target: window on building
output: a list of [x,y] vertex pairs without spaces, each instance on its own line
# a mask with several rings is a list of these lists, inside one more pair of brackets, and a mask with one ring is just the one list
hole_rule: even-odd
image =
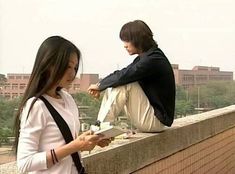
[[12,93],[12,98],[17,98],[18,97],[18,93]]
[[197,82],[206,82],[207,80],[207,75],[196,75],[196,77],[195,77]]
[[17,83],[13,83],[12,85],[12,89],[15,90],[19,89],[18,88],[18,84]]
[[5,91],[6,90],[10,89],[10,83],[6,83],[4,86]]
[[31,77],[29,75],[25,75],[24,74],[23,79],[29,79]]
[[11,76],[8,76],[9,79],[15,79],[15,76],[9,75]]
[[5,93],[4,96],[5,98],[10,99],[11,97],[10,93]]
[[22,76],[16,76],[16,79],[22,79]]
[[26,84],[20,84],[20,88],[19,86],[20,89],[25,89],[26,88]]
[[189,88],[191,86],[187,84],[184,84],[182,85],[185,90]]
[[194,76],[192,75],[184,75],[183,77],[183,81],[187,82],[191,82],[194,81]]

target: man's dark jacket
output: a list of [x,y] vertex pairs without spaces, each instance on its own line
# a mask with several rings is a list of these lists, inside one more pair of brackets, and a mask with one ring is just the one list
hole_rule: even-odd
[[157,117],[163,124],[167,126],[171,126],[173,122],[174,118],[175,102],[175,83],[174,74],[170,63],[167,58],[161,50],[157,47],[152,47],[151,49],[135,58],[135,60],[129,65],[121,70],[116,71],[103,79],[100,82],[99,88],[101,91],[109,87],[116,87],[127,84],[133,82],[138,81],[143,90],[148,98],[150,103],[154,109],[154,113]]

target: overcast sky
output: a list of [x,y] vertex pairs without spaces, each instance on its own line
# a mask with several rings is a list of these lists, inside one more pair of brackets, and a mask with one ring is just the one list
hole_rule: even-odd
[[134,57],[130,57],[126,52],[119,38],[119,31],[124,23],[137,19],[144,20],[150,27],[159,46],[165,53],[172,64],[179,64],[180,69],[191,69],[197,65],[220,67],[222,71],[235,71],[235,0],[125,0],[0,0],[0,74],[15,73],[31,73],[36,54],[39,47],[43,40],[52,35],[60,35],[72,41],[81,50],[83,57],[83,73],[98,73],[102,76],[107,75],[116,69],[120,69],[132,61]]

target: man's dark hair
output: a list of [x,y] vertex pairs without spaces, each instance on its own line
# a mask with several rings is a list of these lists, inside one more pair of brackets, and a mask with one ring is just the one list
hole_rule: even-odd
[[143,52],[145,52],[154,46],[157,46],[157,44],[153,38],[153,34],[151,30],[148,25],[144,22],[140,20],[134,20],[136,21],[129,22],[123,25],[120,31],[120,38],[122,41],[131,42],[135,47]]

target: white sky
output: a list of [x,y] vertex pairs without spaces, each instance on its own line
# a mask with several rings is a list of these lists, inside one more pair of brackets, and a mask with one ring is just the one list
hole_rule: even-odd
[[172,64],[179,64],[180,69],[192,69],[195,65],[212,66],[217,66],[223,71],[235,71],[235,0],[125,0],[19,0],[0,0],[0,74],[15,73],[31,73],[36,53],[43,40],[52,35],[60,35],[72,41],[81,50],[83,57],[83,73],[98,73],[102,76],[106,75],[118,68],[122,68],[133,60],[126,52],[119,38],[119,31],[124,23],[137,19],[144,20],[150,27],[159,46],[165,53]]

